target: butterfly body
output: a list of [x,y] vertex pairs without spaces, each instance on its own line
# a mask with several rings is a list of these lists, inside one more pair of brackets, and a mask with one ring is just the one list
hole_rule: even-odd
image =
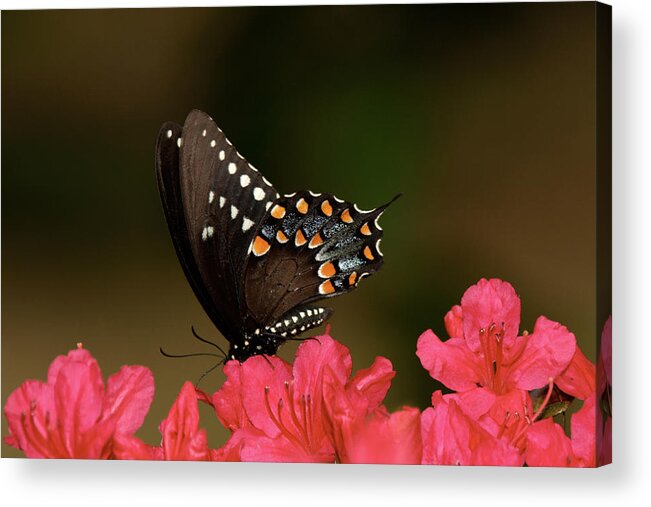
[[242,361],[256,354],[275,354],[280,345],[325,322],[333,311],[315,304],[319,300],[339,295],[354,289],[361,279],[377,271],[383,262],[380,246],[382,230],[377,221],[388,204],[370,211],[363,211],[354,204],[325,193],[301,192],[281,196],[269,181],[239,153],[207,114],[195,110],[189,114],[183,126],[168,122],[160,129],[156,151],[156,167],[160,194],[173,243],[186,276],[204,310],[230,343],[228,358]]

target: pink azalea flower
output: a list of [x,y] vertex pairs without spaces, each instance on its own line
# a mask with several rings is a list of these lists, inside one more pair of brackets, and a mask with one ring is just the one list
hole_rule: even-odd
[[226,445],[220,452],[220,456],[230,460],[288,462],[335,462],[335,450],[333,446],[331,421],[325,411],[323,395],[324,381],[358,391],[362,396],[367,410],[371,411],[378,407],[387,392],[393,373],[387,360],[380,361],[349,379],[352,369],[352,362],[348,349],[326,334],[302,343],[298,349],[293,366],[277,357],[253,356],[242,364],[229,360],[224,369],[227,379],[223,387],[213,395],[213,404],[219,418],[233,433]]
[[[430,329],[418,339],[417,354],[430,375],[457,393],[448,396],[462,412],[494,437],[523,454],[527,444],[526,432],[541,414],[548,402],[557,379],[566,389],[585,397],[589,396],[591,364],[576,347],[575,337],[565,327],[542,316],[538,318],[531,334],[525,332],[519,335],[520,301],[511,284],[497,279],[482,279],[464,293],[460,306],[456,306],[445,316],[445,325],[450,338],[443,343]],[[547,385],[547,394],[543,403],[534,414],[529,391]]]
[[161,422],[159,429],[162,435],[162,440],[160,446],[149,446],[133,435],[121,435],[116,438],[114,453],[118,459],[158,460],[179,461],[207,461],[219,456],[218,451],[211,451],[208,446],[206,433],[204,429],[199,429],[198,394],[191,382],[185,382],[166,419]]
[[377,358],[371,368],[358,372],[354,381],[345,386],[326,373],[324,396],[328,416],[332,430],[332,437],[337,463],[420,464],[422,455],[420,412],[417,408],[407,407],[391,414],[382,406],[378,407],[385,395],[390,381],[394,374],[391,364],[386,358]]
[[527,435],[526,461],[529,466],[569,467],[594,467],[596,463],[596,447],[595,436],[597,409],[595,405],[595,396],[591,395],[584,403],[583,407],[571,417],[571,438],[567,437],[562,427],[551,418],[547,418],[537,422],[528,430]]
[[417,347],[417,355],[432,377],[453,390],[463,392],[481,386],[499,395],[505,394],[514,389],[531,390],[545,386],[551,378],[558,377],[568,366],[576,351],[576,338],[565,327],[542,316],[537,319],[532,333],[518,336],[520,313],[520,301],[511,284],[497,279],[482,279],[464,293],[460,306],[454,307],[444,319],[450,338],[443,343],[430,329],[420,336]]
[[465,413],[458,405],[458,400],[453,396],[443,395],[438,391],[432,395],[432,406],[424,411],[421,416],[423,449],[422,464],[461,465],[521,466],[524,460],[519,449],[510,444],[506,439],[496,437],[483,428],[479,423]]
[[578,346],[574,355],[567,368],[558,376],[554,379],[554,383],[564,392],[576,398],[585,400],[595,392],[596,372],[595,364],[588,360]]
[[140,427],[153,399],[154,381],[150,370],[141,366],[125,366],[109,378],[105,389],[99,366],[90,353],[79,345],[77,349],[71,351],[65,356],[58,356],[50,365],[46,382],[31,380],[26,381],[10,395],[4,408],[10,433],[5,442],[23,451],[28,458],[71,458],[106,459],[112,456],[114,440],[118,435],[131,435]]
[[[598,454],[598,459],[599,465],[603,465],[612,463],[612,319],[610,316],[606,322],[602,331],[600,351],[598,359],[598,388],[597,392],[599,397],[601,407],[598,408],[597,430],[599,434],[597,438]],[[602,415],[601,408],[605,413],[605,421]]]

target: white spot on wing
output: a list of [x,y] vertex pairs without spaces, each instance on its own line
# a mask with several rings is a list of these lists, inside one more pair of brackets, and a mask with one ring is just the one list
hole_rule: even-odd
[[263,189],[259,187],[255,187],[253,190],[253,195],[255,199],[255,200],[260,201],[264,199],[265,197],[265,193]]
[[235,163],[231,162],[228,166],[228,170],[230,174],[235,174],[237,170],[237,167]]
[[242,187],[246,187],[250,184],[250,180],[251,181],[249,176],[245,174],[242,174],[240,177],[240,183]]
[[213,226],[208,226],[203,228],[202,233],[202,240],[205,241],[209,238],[213,236],[214,230]]
[[357,204],[353,204],[355,210],[360,213],[370,213],[375,210],[375,208],[371,210],[363,210],[358,207]]
[[265,206],[266,210],[269,210],[270,206],[271,208],[272,202],[270,201],[268,201]]
[[225,204],[226,200],[223,196],[220,196],[219,203],[220,208],[223,208],[224,204]]
[[244,217],[243,220],[242,231],[245,232],[251,228],[254,224],[254,222],[246,217]]
[[219,155],[219,159],[223,161],[225,158],[225,152],[224,150],[220,150]]
[[308,191],[310,195],[314,197],[318,197],[321,196],[321,193],[316,193],[310,190]]
[[262,177],[262,178],[265,184],[271,187],[272,185],[270,181],[268,180],[263,176]]
[[381,239],[378,239],[375,246],[377,251],[380,256],[383,256],[383,254],[380,249],[380,245]]
[[180,136],[177,140],[177,146],[180,148],[182,145],[182,139]]
[[296,192],[289,194],[285,194],[284,197],[289,198],[290,198],[296,195]]
[[235,219],[239,212],[238,208],[234,207],[236,206],[231,205],[231,215],[232,219]]
[[213,202],[214,198],[214,192],[211,190],[209,193],[208,200],[209,204]]
[[172,130],[167,130],[167,134],[166,132],[167,138],[171,138],[173,133]]
[[333,196],[336,202],[337,201],[339,203],[343,203],[344,201],[344,200],[337,197],[338,196]]
[[249,168],[256,172],[258,172],[258,170],[250,163],[248,163]]
[[383,230],[381,226],[379,224],[379,220],[383,213],[382,211],[376,218],[375,217],[374,223],[377,229],[381,231],[382,230]]
[[214,148],[216,145],[216,141],[214,140],[212,140],[210,144],[210,146]]
[[205,128],[202,132],[202,136],[205,137],[207,133],[206,129]]

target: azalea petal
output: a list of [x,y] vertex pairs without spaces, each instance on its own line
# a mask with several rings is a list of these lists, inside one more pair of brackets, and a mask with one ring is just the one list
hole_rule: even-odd
[[[10,394],[5,405],[4,410],[11,438],[7,443],[23,451],[28,458],[39,458],[56,457],[57,453],[48,444],[46,420],[52,418],[56,421],[56,414],[53,399],[52,387],[39,381],[28,380]],[[33,421],[30,425],[28,419]]]
[[334,452],[328,444],[324,449],[311,452],[307,451],[286,438],[282,434],[272,438],[265,436],[254,439],[245,439],[240,453],[242,461],[249,462],[268,462],[291,463],[334,463]]
[[499,326],[503,323],[505,327],[503,342],[505,348],[509,349],[517,336],[519,327],[521,310],[520,301],[512,286],[507,282],[498,279],[482,280],[465,291],[461,301],[464,335],[469,348],[474,352],[479,352],[481,348],[479,336],[480,329],[487,328],[493,323]]
[[349,382],[348,387],[354,389],[364,397],[368,403],[368,410],[373,410],[381,405],[390,387],[392,380],[396,374],[393,370],[391,361],[383,357],[376,357],[374,362],[369,368],[363,369],[358,371]]
[[574,465],[584,467],[596,467],[596,415],[595,396],[594,394],[584,401],[583,407],[572,416],[571,423],[571,446],[575,461]]
[[518,466],[524,461],[516,448],[486,432],[478,423],[470,419],[452,399],[448,401],[443,398],[437,398],[442,401],[434,407],[426,409],[421,416],[423,447],[423,464],[472,465]]
[[514,389],[505,394],[496,396],[494,401],[486,415],[478,419],[480,425],[492,435],[496,436],[505,432],[509,433],[507,429],[514,428],[513,433],[518,433],[518,429],[526,418],[533,416],[533,406],[531,398],[528,392],[522,390]]
[[280,401],[286,393],[292,379],[291,372],[291,366],[281,359],[275,356],[268,357],[254,356],[245,361],[242,365],[240,373],[240,380],[242,388],[242,404],[248,418],[255,427],[263,431],[267,436],[274,437],[281,431],[274,419],[278,414],[279,406],[288,403]]
[[577,345],[573,358],[567,368],[559,375],[554,380],[555,384],[564,392],[576,398],[584,400],[595,392],[596,370],[595,366],[591,361],[590,362]]
[[125,433],[134,433],[142,424],[148,412],[154,397],[154,379],[152,373],[148,368],[141,366],[123,366],[119,371],[108,379],[106,393],[104,400],[104,407],[102,411],[104,418],[114,417],[116,432]]
[[161,447],[153,447],[146,444],[138,438],[129,434],[116,434],[113,441],[113,453],[116,458],[122,460],[163,460],[163,451]]
[[235,430],[226,443],[219,449],[211,451],[211,461],[232,462],[238,462],[242,461],[241,452],[242,448],[248,440],[254,440],[266,436],[263,432],[252,427],[250,426],[244,428]]
[[[600,365],[600,375],[602,371],[606,379],[603,379],[610,385],[612,385],[612,317],[609,316],[602,331],[599,359]],[[603,384],[606,382],[600,382]]]
[[101,414],[104,392],[104,388],[99,367],[95,361],[87,361],[79,362],[69,361],[61,366],[58,372],[54,386],[54,398],[58,423],[58,430],[71,457],[85,457],[82,449],[78,448],[84,432],[92,429],[99,419]]
[[381,464],[420,464],[422,457],[422,452],[420,412],[417,408],[406,407],[390,415],[384,409],[376,410],[370,419],[365,418],[347,419],[339,421],[344,436],[337,451],[342,463]]
[[[598,465],[601,466],[612,463],[612,417],[607,417],[604,424],[603,435],[599,437],[597,441]],[[602,420],[598,417],[597,425],[602,424]],[[597,411],[597,415],[600,415],[600,411]]]
[[566,369],[575,353],[576,349],[576,341],[574,336],[565,326],[541,316],[537,320],[532,334],[518,339],[527,340],[523,351],[509,370],[508,377],[511,384],[519,389],[530,390],[539,388],[548,383],[550,378],[555,378]]
[[342,384],[346,383],[352,371],[352,360],[348,348],[326,335],[322,335],[302,343],[297,350],[293,368],[293,374],[297,390],[301,393],[318,393],[322,384],[322,375],[327,367]]
[[96,359],[91,355],[89,351],[78,345],[78,348],[69,351],[67,355],[60,355],[55,358],[48,368],[47,383],[53,386],[56,382],[59,372],[63,366],[72,363],[80,363],[90,368],[98,367]]
[[185,382],[167,417],[161,424],[161,432],[163,436],[162,448],[165,460],[210,460],[210,455],[205,430],[199,428],[199,417],[197,397],[194,386],[189,382]]
[[463,313],[462,309],[460,305],[455,305],[446,315],[444,318],[445,327],[449,337],[456,338],[463,338]]
[[569,438],[565,434],[562,427],[554,422],[552,418],[547,418],[533,424],[527,431],[526,459],[526,463],[530,466],[541,467],[566,467],[570,465],[571,461],[571,443]]
[[468,391],[457,393],[448,394],[443,397],[447,400],[454,400],[467,416],[468,415],[471,419],[476,420],[488,413],[491,408],[495,405],[496,401],[499,397],[489,389],[483,388],[475,388]]
[[417,344],[417,354],[423,366],[435,380],[442,382],[447,387],[456,391],[466,391],[474,388],[482,382],[481,371],[482,366],[478,357],[468,347],[466,341],[460,338],[451,338],[442,343],[431,330],[427,330],[419,338]]
[[232,431],[242,428],[250,424],[242,403],[242,387],[240,379],[241,371],[241,365],[239,361],[233,360],[227,362],[223,369],[226,376],[226,380],[222,386],[212,397],[212,403],[218,417],[224,426]]

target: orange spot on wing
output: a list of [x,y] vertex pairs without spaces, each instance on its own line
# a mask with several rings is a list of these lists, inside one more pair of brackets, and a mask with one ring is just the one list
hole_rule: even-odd
[[335,275],[336,273],[336,269],[333,263],[332,262],[328,262],[321,265],[318,271],[319,276],[323,278],[329,278]]
[[372,232],[367,222],[360,228],[360,232],[364,235],[366,235],[368,236],[372,234]]
[[284,207],[279,205],[276,205],[272,208],[271,213],[272,217],[276,218],[277,219],[282,219],[285,215],[286,211]]
[[357,278],[357,274],[358,273],[354,272],[350,274],[348,280],[349,286],[350,286],[354,285]]
[[286,243],[288,241],[288,237],[286,236],[282,230],[278,230],[276,234],[276,238],[278,242],[282,243]]
[[302,214],[306,214],[309,208],[308,204],[305,200],[304,198],[300,198],[296,205],[296,209]]
[[296,246],[300,246],[304,245],[307,241],[301,229],[300,229],[296,232],[295,239],[295,244]]
[[353,220],[350,214],[349,209],[347,209],[343,211],[340,216],[341,220],[346,223],[351,223],[354,221]]
[[309,246],[309,248],[315,248],[323,244],[324,242],[322,238],[319,233],[318,233],[314,235],[310,241]]
[[335,288],[331,281],[329,280],[328,280],[324,282],[319,286],[319,293],[322,294],[330,294],[335,292]]
[[369,260],[374,260],[374,257],[372,252],[369,246],[366,246],[363,251],[364,257]]
[[253,243],[252,249],[253,253],[257,256],[261,256],[267,253],[270,248],[270,244],[266,240],[257,235]]
[[322,202],[321,207],[321,211],[325,214],[323,215],[328,216],[328,217],[332,215],[333,209],[328,200],[326,200]]

